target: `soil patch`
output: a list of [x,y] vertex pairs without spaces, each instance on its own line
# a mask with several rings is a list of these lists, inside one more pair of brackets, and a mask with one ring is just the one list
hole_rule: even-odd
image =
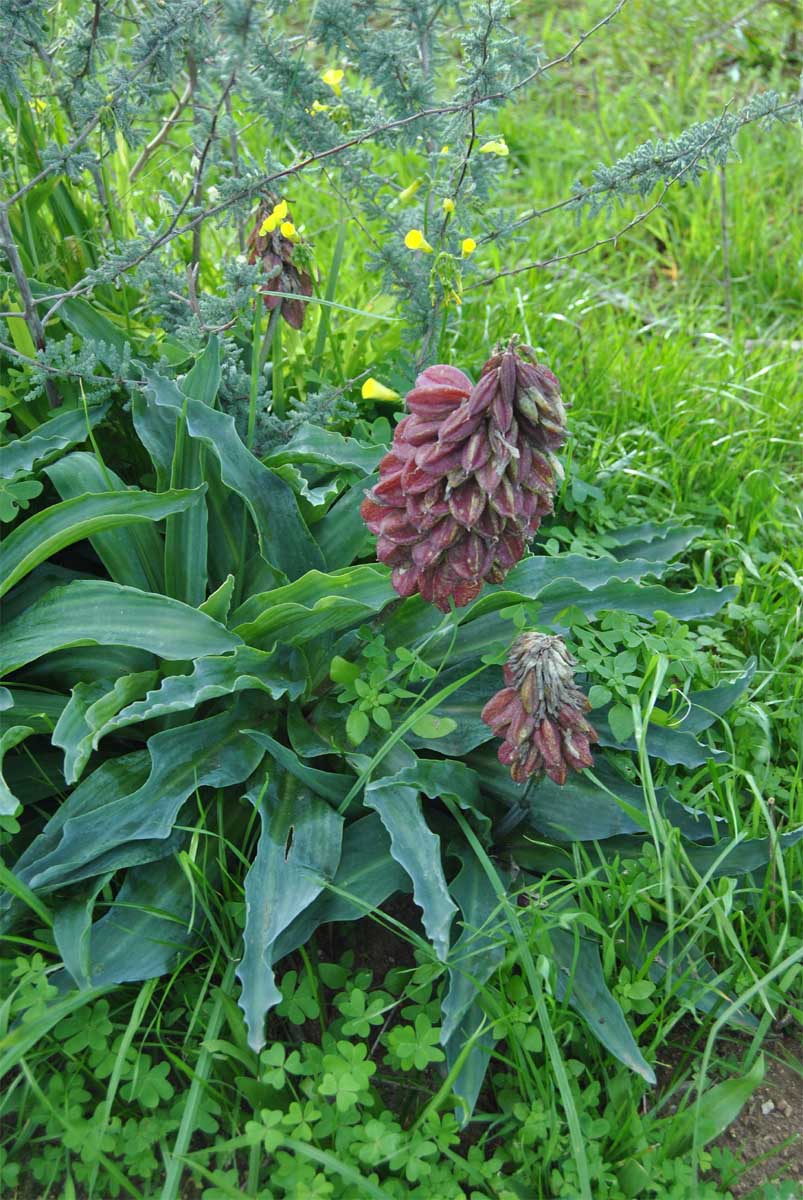
[[800,1041],[795,1055],[785,1049],[767,1059],[767,1068],[764,1082],[743,1108],[738,1118],[718,1143],[730,1147],[747,1163],[760,1158],[765,1160],[751,1167],[732,1189],[734,1197],[745,1197],[755,1188],[770,1180],[795,1181],[800,1184],[800,1196],[803,1197],[803,1041]]
[[[746,1164],[754,1163],[729,1189],[736,1200],[746,1196],[767,1182],[798,1182],[803,1200],[803,1033],[797,1028],[793,1033],[767,1039],[764,1045],[766,1068],[764,1081],[743,1107],[738,1117],[715,1144],[732,1151]],[[706,1030],[695,1023],[683,1021],[674,1030],[671,1040],[660,1052],[659,1091],[668,1097],[666,1112],[674,1111],[687,1091],[693,1087],[693,1075],[705,1044]],[[723,1056],[735,1064],[743,1057],[742,1047],[747,1048],[748,1038],[730,1033],[722,1041]],[[710,1080],[711,1085],[728,1077],[724,1071],[713,1069]],[[726,1039],[731,1050],[724,1049]],[[731,1075],[739,1072],[735,1065]]]

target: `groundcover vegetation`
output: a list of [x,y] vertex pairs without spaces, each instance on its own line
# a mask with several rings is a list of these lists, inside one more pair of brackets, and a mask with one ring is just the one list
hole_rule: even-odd
[[798,252],[791,229],[800,141],[800,37],[785,9],[738,15],[669,5],[659,23],[629,6],[367,4],[138,3],[122,9],[76,2],[0,5],[2,340],[0,739],[0,1075],[0,1182],[9,1196],[444,1198],[797,1196],[803,1161],[769,1157],[757,1178],[721,1136],[799,1044],[801,996],[800,598]]

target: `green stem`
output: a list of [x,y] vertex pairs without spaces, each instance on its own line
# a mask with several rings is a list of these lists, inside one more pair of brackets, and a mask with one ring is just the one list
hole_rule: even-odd
[[224,1000],[230,991],[234,980],[235,964],[232,960],[228,965],[212,1009],[180,1125],[168,1163],[160,1200],[176,1200],[184,1168],[184,1160],[188,1150],[190,1141],[196,1127],[198,1111],[212,1064],[213,1053],[208,1046],[218,1035],[224,1016]]

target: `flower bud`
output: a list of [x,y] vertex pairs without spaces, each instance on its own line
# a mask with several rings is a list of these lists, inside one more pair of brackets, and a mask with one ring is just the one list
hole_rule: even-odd
[[544,773],[561,786],[571,770],[579,771],[593,764],[591,744],[597,742],[598,735],[583,714],[590,708],[588,699],[574,682],[575,661],[560,637],[536,633],[524,633],[513,644],[504,669],[505,687],[494,695],[482,710],[482,720],[504,741],[498,753],[499,762],[510,767],[513,781],[523,782],[533,775]]

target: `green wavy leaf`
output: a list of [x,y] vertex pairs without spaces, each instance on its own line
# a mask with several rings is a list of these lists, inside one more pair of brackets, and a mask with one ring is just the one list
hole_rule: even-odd
[[105,581],[78,580],[54,589],[6,624],[0,655],[0,677],[52,652],[67,647],[90,645],[118,645],[143,649],[164,658],[178,660],[226,652],[241,644],[241,639],[203,613],[172,599]]
[[182,512],[199,502],[204,489],[200,487],[193,490],[176,490],[157,494],[131,489],[123,492],[111,491],[86,495],[63,501],[37,513],[20,524],[0,544],[0,597],[8,591],[35,567],[71,544],[118,527],[162,520],[174,513]]
[[274,978],[275,944],[280,934],[312,903],[335,874],[340,859],[342,819],[328,804],[300,787],[293,777],[283,773],[277,778],[272,778],[264,796],[252,791],[247,797],[258,807],[262,828],[257,854],[245,880],[246,911],[243,955],[236,972],[242,984],[240,1003],[248,1029],[248,1044],[257,1052],[265,1045],[264,1021],[267,1011],[282,999]]

